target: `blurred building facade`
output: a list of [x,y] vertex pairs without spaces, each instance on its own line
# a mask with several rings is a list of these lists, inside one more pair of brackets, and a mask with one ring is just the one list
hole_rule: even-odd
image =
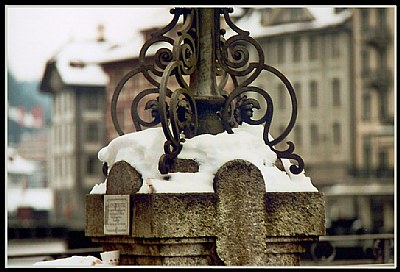
[[353,155],[354,166],[352,174],[357,178],[374,177],[393,179],[394,161],[394,111],[395,107],[394,82],[395,63],[394,49],[394,23],[395,19],[394,8],[360,8],[353,11],[352,27],[353,31],[354,73],[354,92],[353,123],[356,128],[354,138]]
[[92,57],[100,54],[108,45],[100,39],[95,41],[72,41],[67,44],[51,59],[47,62],[40,86],[41,91],[52,95],[52,112],[51,129],[49,139],[49,159],[48,172],[49,182],[54,194],[54,224],[65,226],[72,229],[83,229],[85,224],[85,197],[90,191],[94,185],[103,182],[102,166],[97,157],[97,153],[105,145],[105,88],[108,78],[97,64],[90,63]]
[[[295,126],[287,138],[295,143],[297,154],[301,155],[306,164],[306,174],[312,178],[314,184],[318,187],[345,181],[350,154],[350,108],[351,68],[350,64],[351,52],[351,30],[349,24],[350,14],[331,14],[331,18],[320,19],[323,14],[313,13],[309,8],[267,8],[263,9],[255,9],[242,24],[248,29],[257,21],[259,26],[252,36],[258,41],[263,48],[266,63],[276,68],[288,77],[296,93],[298,109],[298,114]],[[289,95],[284,84],[273,75],[264,72],[257,82],[261,87],[269,92],[274,103],[274,116],[271,128],[271,136],[276,137],[281,134],[289,123],[292,107]],[[282,150],[288,148],[284,142],[278,146]]]
[[[394,225],[394,82],[394,32],[395,8],[323,8],[324,12],[313,8],[266,8],[254,9],[236,23],[243,29],[250,30],[250,35],[262,45],[265,56],[265,62],[281,71],[290,81],[295,90],[298,104],[298,117],[294,128],[287,139],[294,142],[297,154],[301,155],[306,165],[305,171],[319,190],[327,193],[327,228],[334,220],[353,219],[367,232],[382,232],[393,231]],[[288,124],[291,112],[291,102],[285,86],[270,75],[259,76],[257,84],[269,92],[274,103],[274,115],[271,131],[272,136],[281,134]],[[284,143],[278,147],[282,150],[287,148]]]
[[[47,226],[52,215],[54,206],[52,190],[47,183],[47,173],[45,165],[46,154],[38,160],[38,155],[33,158],[25,157],[26,153],[20,153],[18,148],[8,147],[6,157],[7,179],[6,194],[8,230],[17,227],[30,227]],[[33,150],[37,147],[42,148],[48,144],[41,141],[37,142],[33,141],[30,145],[34,146]]]
[[395,8],[380,8],[357,8],[352,10],[352,28],[353,34],[352,47],[353,82],[352,115],[352,154],[352,162],[349,174],[353,179],[353,183],[359,184],[356,195],[362,194],[368,191],[368,187],[376,188],[375,192],[368,195],[356,197],[356,206],[359,210],[359,218],[366,229],[376,232],[388,232],[394,230],[394,216],[395,212],[394,191],[395,141],[394,134],[395,112],[395,104],[396,98],[395,94],[394,77],[396,69],[395,64]]

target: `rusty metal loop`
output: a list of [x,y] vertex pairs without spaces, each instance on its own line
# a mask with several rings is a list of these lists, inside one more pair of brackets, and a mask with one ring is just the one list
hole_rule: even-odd
[[[142,99],[148,95],[152,94],[156,94],[160,93],[158,88],[156,89],[146,89],[139,93],[133,100],[131,106],[131,117],[133,122],[135,126],[136,131],[141,131],[143,126],[147,127],[151,127],[155,126],[160,123],[158,112],[154,112],[154,110],[158,109],[158,100],[151,100],[148,102],[145,109],[150,110],[152,110],[152,115],[153,119],[151,122],[147,122],[143,120],[140,116],[138,112],[138,107],[139,103]],[[153,101],[154,105],[152,108],[149,102],[151,102]]]
[[[260,88],[248,86],[242,87],[241,83],[228,97],[222,110],[221,117],[224,129],[229,133],[233,133],[232,127],[232,115],[238,110],[242,116],[245,116],[244,120],[239,120],[251,124],[259,124],[264,123],[263,139],[266,145],[267,145],[276,153],[278,158],[285,158],[295,160],[298,165],[291,165],[290,168],[291,173],[298,174],[304,170],[304,163],[302,159],[299,155],[293,153],[294,151],[294,143],[287,141],[288,147],[286,150],[276,150],[275,145],[283,141],[293,128],[297,117],[297,101],[294,90],[289,80],[280,72],[275,68],[264,63],[261,68],[271,73],[278,77],[285,85],[289,93],[292,104],[292,114],[288,125],[284,130],[277,138],[270,140],[269,136],[269,132],[272,121],[273,109],[273,105],[271,97],[267,92]],[[255,101],[245,101],[245,105],[250,105],[251,108],[244,109],[231,106],[231,104],[234,99],[242,96],[247,92],[255,92],[260,94],[266,101],[266,110],[264,115],[258,120],[253,120],[247,117],[250,117],[249,112],[245,113],[241,112],[244,110],[248,111],[254,109]],[[237,122],[239,118],[235,117],[235,121]]]
[[234,90],[227,98],[224,106],[221,113],[221,120],[224,128],[229,134],[233,134],[233,131],[231,127],[231,121],[233,117],[234,111],[231,109],[234,108],[231,104],[233,100],[239,98],[245,93],[250,92],[254,92],[259,94],[263,96],[266,101],[267,105],[266,110],[263,116],[257,120],[254,120],[250,118],[243,120],[245,122],[252,125],[257,125],[265,123],[268,131],[269,125],[272,121],[273,109],[273,105],[272,100],[270,96],[267,92],[260,88],[252,86],[248,86],[246,87],[239,87]]
[[[118,83],[114,91],[111,101],[111,114],[112,120],[114,127],[119,135],[124,135],[124,133],[119,124],[119,123],[116,110],[119,96],[121,92],[127,81],[136,75],[150,69],[151,65],[138,65],[126,74],[123,77]],[[151,81],[149,82],[151,83],[157,87],[158,83],[159,82]]]
[[[167,173],[174,163],[175,160],[182,149],[182,142],[184,142],[184,138],[181,138],[182,132],[187,136],[191,137],[195,135],[195,131],[197,127],[197,111],[195,102],[189,91],[187,89],[181,88],[173,92],[172,93],[169,108],[166,100],[167,86],[169,77],[176,73],[181,61],[175,61],[168,64],[164,72],[160,85],[160,91],[158,109],[160,116],[160,120],[164,134],[166,137],[166,141],[164,144],[164,150],[165,154],[160,158],[159,165],[159,169],[160,173]],[[183,94],[187,107],[187,116],[184,111],[185,119],[179,116],[180,98]]]

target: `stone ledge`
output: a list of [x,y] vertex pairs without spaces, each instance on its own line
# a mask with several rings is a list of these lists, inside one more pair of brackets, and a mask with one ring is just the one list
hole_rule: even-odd
[[[165,237],[183,237],[206,236],[215,236],[214,229],[216,217],[217,195],[213,193],[174,194],[166,193],[158,193],[154,194],[131,194],[131,221],[132,237],[144,237],[149,238],[156,237],[160,238]],[[86,195],[86,219],[85,236],[103,236],[104,212],[103,195]]]
[[145,238],[115,237],[93,237],[92,240],[101,244],[105,251],[120,250],[120,265],[149,265],[198,266],[223,265],[216,254],[215,245],[215,241],[216,237],[189,237],[180,239],[178,238]]
[[267,216],[266,220],[267,236],[316,236],[325,235],[325,205],[324,194],[320,192],[266,192],[266,208]]
[[[289,265],[299,265],[299,256],[304,250],[304,245],[317,240],[319,236],[325,234],[325,209],[324,194],[317,192],[266,192],[262,174],[256,166],[246,160],[231,160],[223,165],[216,173],[213,182],[215,193],[163,193],[141,194],[134,192],[141,183],[141,178],[136,174],[137,184],[125,178],[126,185],[117,186],[120,181],[115,181],[115,186],[107,187],[107,196],[112,192],[123,192],[130,197],[129,216],[130,220],[129,235],[103,235],[104,213],[103,195],[87,195],[85,234],[101,244],[105,250],[121,249],[121,260],[123,264],[148,265],[228,265],[232,266]],[[121,164],[121,172],[125,166]],[[133,171],[130,176],[135,176]]]
[[[218,195],[214,193],[158,193],[154,194],[131,194],[132,225],[132,237],[172,237],[215,236],[216,216]],[[267,237],[320,236],[325,234],[324,194],[319,192],[266,192],[266,225]],[[103,236],[104,214],[103,195],[86,195],[86,221],[85,236]]]

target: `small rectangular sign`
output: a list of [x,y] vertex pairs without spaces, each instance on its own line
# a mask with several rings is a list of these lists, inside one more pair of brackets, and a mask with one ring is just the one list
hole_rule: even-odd
[[130,196],[128,195],[104,195],[104,235],[129,235],[129,231],[130,221],[129,213],[130,205],[129,206]]

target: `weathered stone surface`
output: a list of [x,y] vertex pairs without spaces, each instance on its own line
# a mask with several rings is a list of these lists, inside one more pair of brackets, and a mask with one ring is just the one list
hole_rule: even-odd
[[139,191],[143,183],[143,181],[140,173],[127,162],[125,161],[116,161],[112,166],[107,177],[107,183],[106,194],[115,195],[124,195],[131,194],[135,193]]
[[216,206],[217,196],[213,193],[193,193],[189,194],[183,193],[172,194],[164,193],[156,194],[135,194],[133,197],[133,211],[132,232],[135,237],[185,237],[208,236],[215,236],[214,226],[216,225]]
[[266,222],[267,236],[290,236],[294,237],[299,236],[316,236],[325,235],[325,203],[323,193],[317,192],[268,192],[266,195],[266,214],[267,212]]
[[189,159],[179,159],[179,157],[176,161],[175,165],[170,169],[170,173],[175,173],[179,172],[184,173],[195,173],[199,171],[199,164],[195,160]]
[[267,249],[267,258],[266,266],[296,266],[300,265],[300,254],[305,252],[305,244],[313,242],[318,240],[318,237],[266,237]]
[[94,194],[86,195],[86,209],[85,220],[86,218],[85,235],[88,236],[103,236],[104,230],[104,202],[103,195]]
[[247,161],[241,160],[233,160],[224,164],[216,173],[214,181],[215,191],[218,195],[217,212],[217,237],[216,246],[217,254],[226,265],[233,266],[251,266],[264,265],[266,261],[266,246],[265,239],[266,235],[265,222],[266,215],[265,198],[266,191],[263,177],[259,169],[253,164]]
[[103,245],[104,250],[120,250],[120,265],[152,265],[175,266],[201,266],[220,265],[222,264],[215,252],[215,237],[202,237],[180,238],[145,238],[115,237],[96,237],[91,239]]

